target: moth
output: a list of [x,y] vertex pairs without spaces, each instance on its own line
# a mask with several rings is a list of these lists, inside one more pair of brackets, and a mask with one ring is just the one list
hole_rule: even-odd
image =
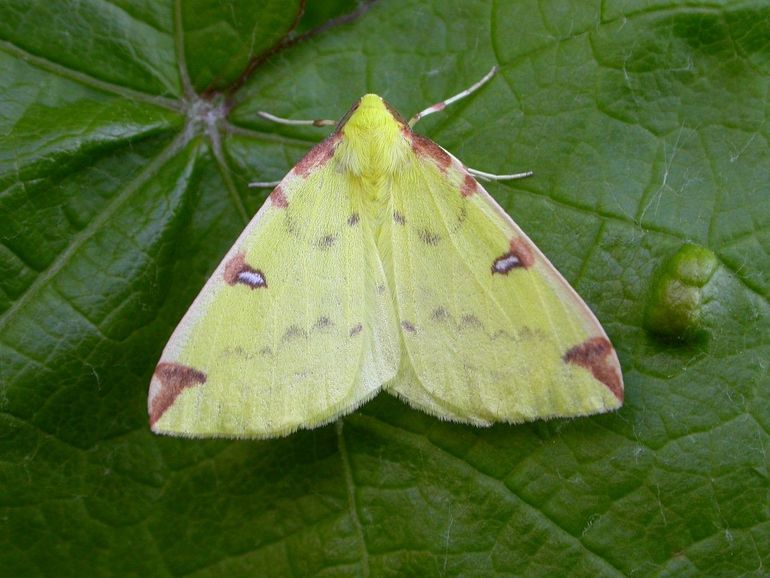
[[494,69],[476,85],[405,120],[381,96],[365,94],[337,124],[331,135],[315,147],[280,181],[211,276],[169,340],[151,379],[148,404],[151,429],[156,433],[193,437],[270,438],[335,421],[383,390],[440,419],[483,426],[498,422],[518,423],[543,418],[590,415],[619,408],[623,400],[623,380],[616,352],[591,310],[528,237],[477,181],[491,175],[470,169],[442,147],[411,130],[416,121],[473,92],[496,73]]

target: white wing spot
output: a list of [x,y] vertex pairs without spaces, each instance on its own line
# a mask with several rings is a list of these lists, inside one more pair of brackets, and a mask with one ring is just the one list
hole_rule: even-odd
[[239,282],[246,284],[252,287],[260,287],[265,285],[265,280],[261,273],[257,271],[242,271],[238,274],[237,278]]
[[506,273],[512,269],[521,265],[520,260],[514,255],[510,254],[498,259],[494,263],[493,268],[495,272],[502,273]]

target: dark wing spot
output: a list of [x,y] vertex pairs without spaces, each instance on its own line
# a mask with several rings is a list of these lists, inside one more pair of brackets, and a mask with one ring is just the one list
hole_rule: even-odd
[[503,339],[509,340],[513,340],[512,336],[506,331],[501,329],[495,332],[491,337],[492,340]]
[[467,210],[465,204],[464,204],[461,208],[457,218],[456,229],[459,229],[466,220],[467,218]]
[[153,426],[173,403],[178,396],[185,388],[206,383],[206,374],[191,367],[180,364],[167,362],[160,362],[156,367],[154,375],[161,383],[160,391],[152,398],[150,410],[150,425]]
[[307,339],[308,335],[306,331],[297,325],[290,325],[286,330],[282,338],[283,342],[287,342],[297,338]]
[[317,245],[319,249],[323,250],[331,248],[335,243],[337,239],[337,235],[330,234],[322,237],[318,240]]
[[353,337],[357,335],[362,331],[363,327],[361,323],[357,324],[351,328],[350,333],[350,337]]
[[352,227],[353,226],[354,226],[359,222],[360,218],[358,214],[359,213],[354,213],[352,214],[351,214],[347,221],[348,225]]
[[406,331],[410,333],[416,333],[416,329],[414,325],[411,322],[407,321],[402,321],[401,323],[401,327]]
[[286,212],[284,220],[287,232],[293,236],[298,237],[300,236],[300,227],[297,226],[296,222],[292,216],[290,212]]
[[272,192],[269,197],[273,205],[279,208],[285,208],[288,206],[288,202],[284,193],[280,185],[278,185]]
[[326,316],[319,317],[314,325],[314,329],[323,329],[328,328],[334,326],[334,323]]
[[394,211],[393,216],[393,221],[398,224],[400,225],[404,225],[405,223],[405,219],[404,215],[397,211]]
[[271,356],[273,355],[273,351],[271,347],[267,346],[259,350],[259,354],[263,356]]
[[462,325],[470,327],[480,327],[483,325],[479,318],[472,314],[465,314],[461,316],[461,321]]
[[222,352],[222,357],[227,358],[231,357],[235,357],[248,360],[254,356],[245,350],[241,346],[237,346],[234,348],[226,347]]
[[436,321],[442,322],[447,320],[449,317],[449,312],[443,307],[435,308],[431,314],[431,318]]
[[441,236],[428,230],[429,229],[424,229],[419,231],[418,235],[423,242],[429,245],[437,245],[441,240]]
[[413,133],[412,138],[412,149],[417,155],[423,158],[427,158],[435,163],[442,171],[447,169],[451,163],[451,156],[439,146],[428,138]]
[[247,264],[243,253],[238,253],[226,263],[223,276],[225,281],[231,286],[239,283],[246,285],[252,289],[256,289],[262,287],[267,287],[266,279],[263,273]]
[[605,337],[593,337],[567,351],[563,358],[565,362],[579,365],[591,371],[595,378],[607,386],[622,403],[624,395],[621,378],[614,363],[609,363],[608,359],[613,350],[612,344]]
[[510,248],[509,252],[495,259],[492,265],[492,273],[506,274],[511,270],[515,268],[529,268],[534,262],[534,256],[528,244],[522,238],[515,238],[510,241]]

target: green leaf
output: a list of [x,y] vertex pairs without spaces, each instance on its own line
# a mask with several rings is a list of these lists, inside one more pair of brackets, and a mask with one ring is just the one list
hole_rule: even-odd
[[239,76],[249,71],[250,62],[271,48],[292,28],[298,17],[299,0],[274,0],[255,2],[244,0],[229,0],[222,2],[213,2],[209,0],[190,0],[182,4],[178,3],[177,8],[181,13],[181,28],[185,35],[179,38],[184,48],[186,69],[193,87],[199,92],[226,88],[236,82]]
[[[0,4],[0,481],[0,576],[450,576],[454,575],[697,576],[764,575],[770,565],[770,373],[770,124],[770,10],[765,2],[576,1],[572,3],[478,0],[310,3],[308,18],[295,26],[299,2],[9,1]],[[618,350],[626,380],[626,405],[614,415],[481,429],[440,422],[384,394],[335,425],[273,441],[199,441],[155,437],[147,427],[146,398],[149,379],[165,342],[207,277],[266,196],[247,182],[279,179],[326,131],[279,126],[257,118],[260,109],[291,118],[338,118],[365,92],[378,92],[407,116],[470,85],[496,63],[502,71],[483,91],[420,123],[417,128],[473,167],[492,172],[536,171],[534,178],[488,187],[598,314]],[[698,295],[697,330],[707,338],[673,343],[646,331],[645,311],[662,303],[655,281],[681,248],[691,243],[708,251],[708,280]]]

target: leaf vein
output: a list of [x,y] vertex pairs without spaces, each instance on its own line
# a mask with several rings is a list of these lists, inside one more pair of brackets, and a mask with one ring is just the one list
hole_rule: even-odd
[[182,104],[174,99],[162,96],[153,95],[97,78],[84,72],[75,70],[41,56],[36,55],[21,48],[6,40],[0,40],[0,50],[18,58],[23,61],[37,68],[97,90],[116,95],[132,100],[152,104],[176,112],[182,112],[183,108]]
[[186,144],[186,138],[184,134],[180,134],[151,162],[133,179],[124,188],[89,224],[74,236],[69,244],[30,285],[24,293],[0,318],[0,329],[6,327],[11,319],[29,302],[31,298],[52,280],[82,246],[87,241],[98,232],[136,190],[154,175],[156,171]]

